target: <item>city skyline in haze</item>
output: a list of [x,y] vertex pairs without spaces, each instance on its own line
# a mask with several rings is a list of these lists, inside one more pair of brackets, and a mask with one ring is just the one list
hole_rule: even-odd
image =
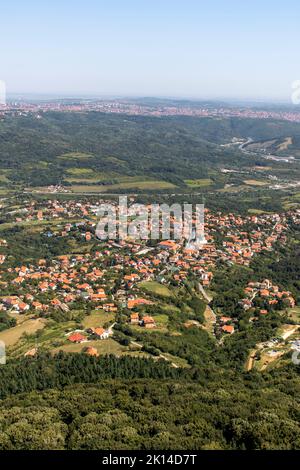
[[25,94],[64,96],[88,96],[113,97],[154,96],[175,98],[236,100],[290,101],[293,81],[300,79],[299,54],[300,35],[299,26],[300,4],[294,0],[283,2],[266,0],[262,1],[254,0],[246,5],[236,0],[212,0],[208,3],[194,0],[181,1],[173,0],[157,1],[117,0],[105,1],[99,0],[47,2],[13,0],[1,6],[1,46],[0,79],[5,81],[8,95]]

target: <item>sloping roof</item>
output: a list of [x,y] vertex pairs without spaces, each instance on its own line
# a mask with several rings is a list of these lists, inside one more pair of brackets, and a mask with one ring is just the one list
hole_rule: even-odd
[[71,335],[68,338],[69,341],[74,342],[81,342],[85,340],[86,338],[86,337],[79,333],[75,333]]

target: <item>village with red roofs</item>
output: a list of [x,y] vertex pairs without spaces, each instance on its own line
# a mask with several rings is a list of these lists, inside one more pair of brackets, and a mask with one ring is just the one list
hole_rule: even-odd
[[[85,352],[90,355],[98,355],[103,353],[126,354],[151,354],[151,348],[144,346],[150,334],[180,334],[172,322],[184,301],[187,314],[181,326],[185,328],[205,328],[221,345],[228,336],[239,332],[239,316],[218,306],[214,300],[215,274],[221,266],[249,270],[249,280],[244,283],[242,296],[236,303],[235,310],[246,313],[249,326],[276,311],[287,312],[298,308],[296,299],[290,291],[279,286],[270,279],[251,278],[250,265],[258,255],[272,253],[276,247],[287,245],[291,224],[300,225],[300,211],[242,216],[231,213],[226,214],[205,209],[204,242],[196,248],[188,245],[185,239],[148,241],[129,238],[122,240],[99,240],[96,233],[97,221],[97,210],[101,201],[96,202],[50,199],[46,201],[27,200],[16,210],[6,212],[6,225],[18,230],[25,227],[31,232],[38,235],[44,243],[62,247],[64,253],[19,263],[14,251],[13,240],[0,239],[0,284],[1,288],[0,311],[6,314],[13,320],[11,328],[3,330],[0,337],[9,338],[9,352],[13,355],[32,355],[39,350]],[[188,304],[196,298],[202,304],[198,311]],[[182,360],[177,361],[171,356],[165,359],[178,366]],[[156,347],[153,355],[164,356],[164,351]],[[174,215],[171,223],[177,223]]]

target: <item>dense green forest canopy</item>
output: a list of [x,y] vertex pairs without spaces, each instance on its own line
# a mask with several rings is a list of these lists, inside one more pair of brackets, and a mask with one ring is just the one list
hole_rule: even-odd
[[298,367],[291,365],[283,370],[263,375],[252,373],[241,375],[229,370],[222,371],[214,367],[186,372],[172,370],[164,364],[156,364],[152,361],[110,357],[104,358],[92,358],[82,355],[67,356],[60,353],[55,359],[41,358],[31,360],[27,359],[0,369],[1,378],[0,387],[1,397],[7,397],[0,402],[0,449],[110,449],[186,449],[300,449],[300,429],[298,423],[300,417]]
[[[18,116],[6,116],[0,123],[0,168],[10,170],[10,180],[27,184],[36,185],[56,184],[63,181],[69,168],[86,168],[107,174],[107,182],[113,182],[115,174],[131,176],[142,175],[172,182],[176,184],[183,184],[184,178],[202,178],[207,177],[209,169],[226,165],[235,165],[241,167],[249,164],[249,158],[237,148],[220,147],[220,144],[230,142],[233,137],[241,138],[266,139],[277,138],[291,135],[295,137],[295,142],[300,141],[300,124],[281,121],[250,119],[226,118],[160,117],[111,115],[94,112],[82,113],[70,113],[46,112],[38,119],[36,115]],[[84,154],[86,158],[67,157],[73,152]],[[261,159],[257,158],[255,163],[260,163]]]

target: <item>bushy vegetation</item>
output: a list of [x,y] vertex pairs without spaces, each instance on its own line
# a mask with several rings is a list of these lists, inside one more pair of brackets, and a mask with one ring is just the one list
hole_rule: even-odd
[[10,328],[16,325],[16,320],[13,318],[9,317],[9,315],[5,312],[0,312],[0,331],[2,331],[8,328]]
[[[219,181],[209,174],[210,168],[231,165],[240,167],[249,165],[248,157],[238,150],[222,148],[219,144],[230,141],[234,137],[261,139],[284,135],[300,135],[300,124],[267,120],[228,118],[223,119],[182,117],[168,117],[160,118],[140,116],[125,116],[110,115],[93,112],[85,113],[65,113],[47,112],[39,120],[34,116],[8,116],[0,122],[0,168],[9,171],[9,180],[15,183],[37,186],[61,183],[70,184],[67,179],[74,170],[81,171],[93,170],[102,184],[113,184],[118,182],[118,176],[149,176],[155,179],[168,181],[176,185],[188,187],[183,180],[209,178],[217,186]],[[257,165],[263,160],[257,157]],[[89,183],[97,184],[97,178]]]
[[244,376],[230,371],[221,371],[214,367],[200,370],[180,371],[148,360],[118,359],[112,357],[97,359],[79,355],[67,356],[61,354],[54,359],[44,358],[25,360],[0,369],[1,376],[0,387],[2,396],[10,395],[0,402],[0,449],[105,449],[109,450],[142,449],[300,449],[300,434],[298,422],[300,412],[297,367],[292,365],[287,369],[264,375],[253,373]]

